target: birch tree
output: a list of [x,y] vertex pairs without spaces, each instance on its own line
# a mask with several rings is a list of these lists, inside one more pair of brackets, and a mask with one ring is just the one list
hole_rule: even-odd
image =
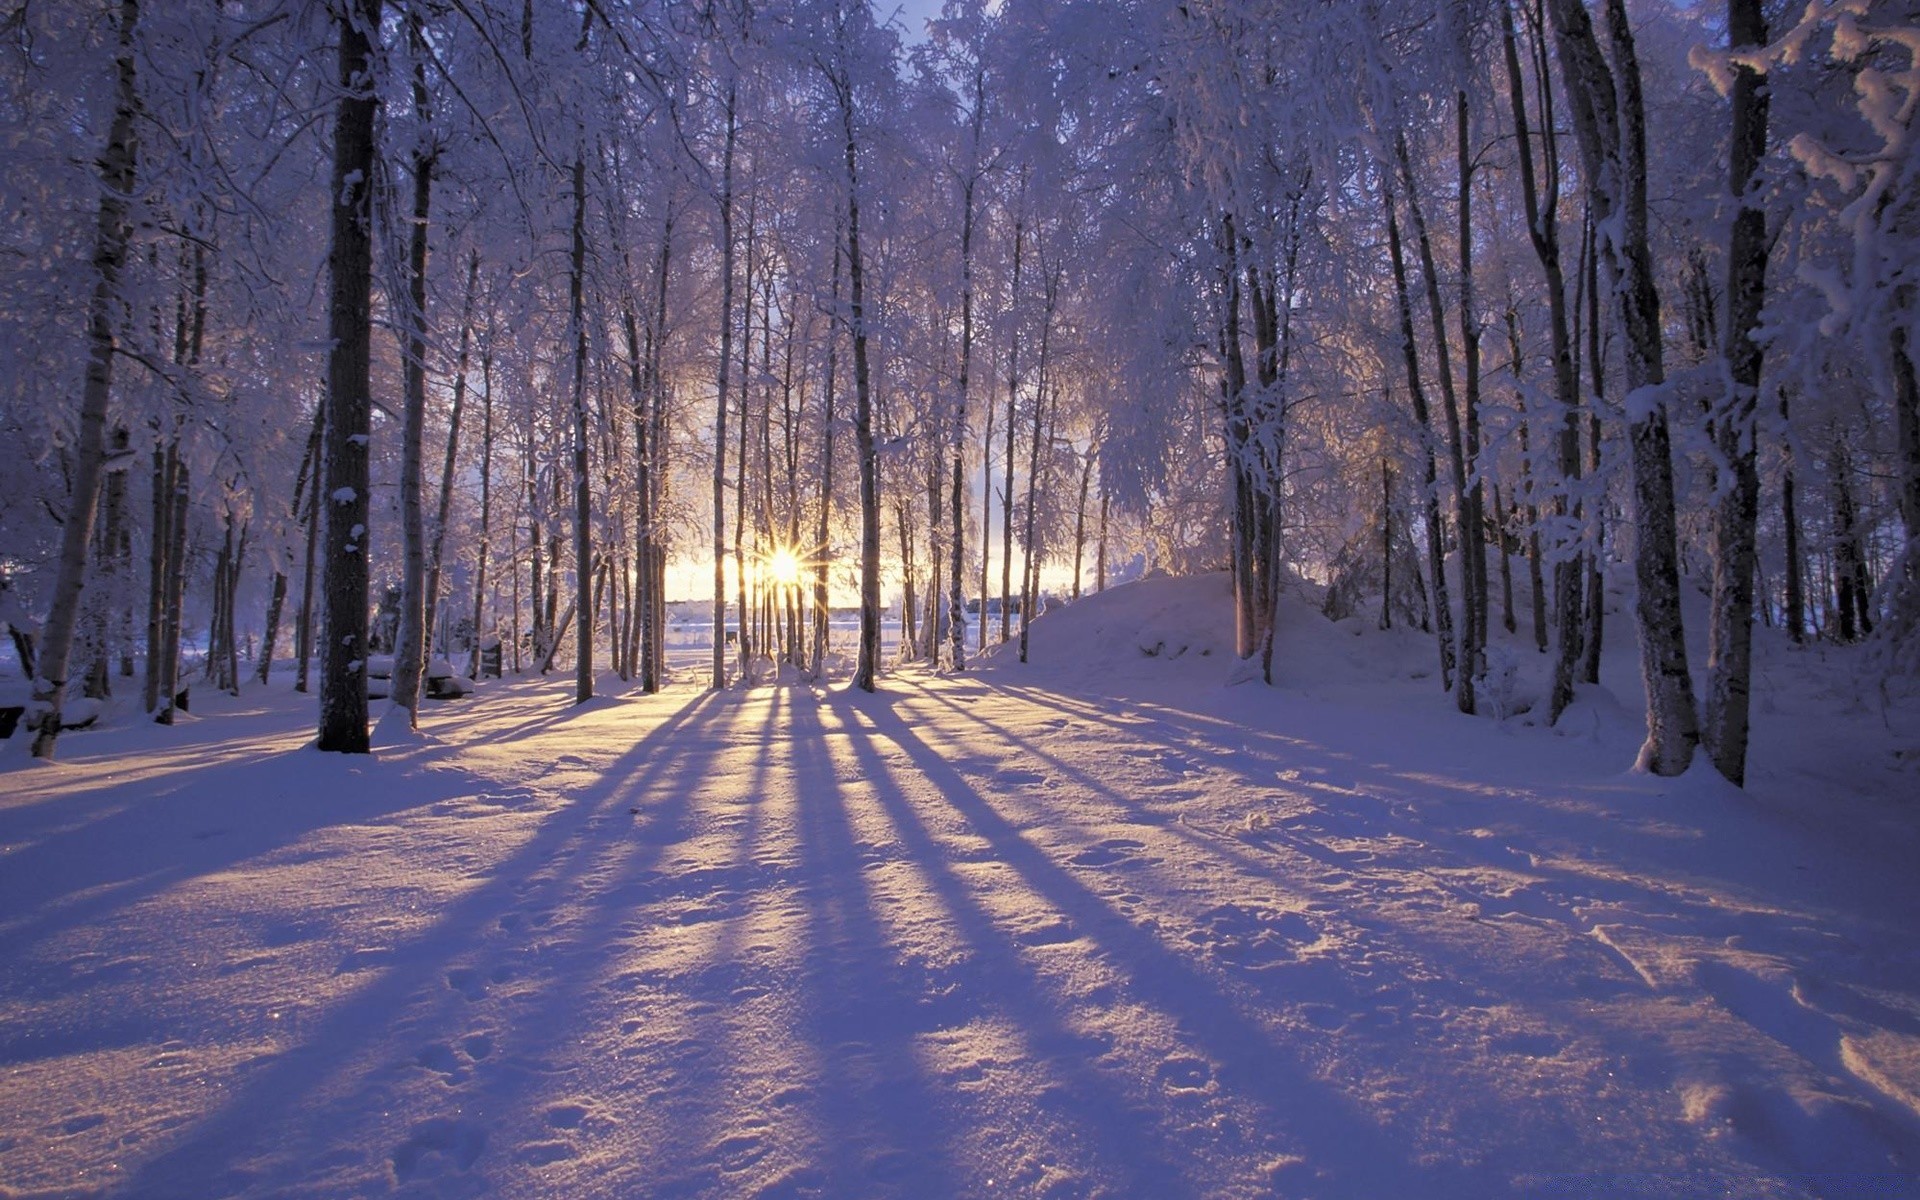
[[93,262],[94,276],[86,320],[87,356],[72,453],[73,479],[62,530],[56,579],[33,673],[33,757],[51,759],[62,724],[70,662],[85,577],[89,544],[106,469],[106,427],[112,395],[120,280],[131,235],[129,208],[135,189],[139,154],[135,128],[138,104],[134,41],[140,17],[139,0],[121,0],[117,11],[113,117],[98,162],[100,191]]

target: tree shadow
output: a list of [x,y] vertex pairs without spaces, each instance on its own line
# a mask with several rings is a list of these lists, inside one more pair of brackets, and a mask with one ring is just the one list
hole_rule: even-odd
[[[662,788],[667,802],[635,814],[631,798],[685,769],[701,729],[726,718],[724,699],[710,694],[695,698],[641,736],[607,771],[620,782],[595,800],[562,805],[544,817],[527,840],[488,868],[480,883],[441,911],[431,925],[394,947],[369,982],[305,1021],[297,1041],[239,1079],[220,1108],[201,1117],[163,1152],[140,1165],[117,1191],[132,1196],[212,1196],[265,1185],[291,1185],[320,1162],[339,1168],[340,1144],[361,1135],[377,1142],[359,1146],[361,1187],[416,1181],[444,1168],[465,1171],[486,1151],[487,1127],[454,1103],[453,1113],[404,1128],[349,1129],[355,1120],[390,1109],[393,1097],[425,1070],[455,1077],[492,1052],[491,1034],[481,1029],[457,1047],[445,1043],[446,1032],[462,1026],[453,1015],[496,991],[513,990],[534,1021],[547,1011],[564,1011],[564,999],[579,981],[568,976],[569,965],[598,961],[591,946],[547,965],[527,949],[561,899],[593,878],[617,870],[639,879],[683,828],[696,791],[691,786]],[[610,832],[637,828],[638,836],[610,836]]]
[[[870,765],[882,770],[879,747],[892,746],[903,752],[908,768],[931,785],[937,798],[991,844],[993,857],[1016,871],[1022,883],[1094,945],[1099,958],[1124,980],[1112,1003],[1144,1004],[1170,1020],[1186,1053],[1176,1048],[1154,1071],[1154,1085],[1190,1090],[1209,1070],[1226,1096],[1260,1114],[1253,1140],[1270,1139],[1282,1153],[1301,1154],[1317,1174],[1314,1187],[1354,1195],[1388,1194],[1412,1181],[1420,1195],[1473,1194],[1472,1181],[1443,1166],[1414,1160],[1406,1139],[1348,1094],[1319,1079],[1311,1065],[1275,1041],[1254,1012],[1151,932],[1142,928],[1085,885],[1032,840],[1001,810],[1003,800],[974,786],[887,703],[868,703],[848,723],[862,725]],[[1124,1122],[1110,1132],[1109,1152],[1152,1194],[1200,1194],[1192,1143],[1166,1129],[1132,1129]],[[1007,930],[988,927],[977,932],[982,944],[998,944],[1003,956],[1016,952]],[[1033,749],[1009,729],[991,727],[1000,745],[1016,756]],[[911,825],[919,822],[900,799],[897,815]],[[1002,965],[998,973],[1017,977],[1020,968]],[[949,903],[970,905],[957,894]],[[927,858],[939,860],[929,842]]]

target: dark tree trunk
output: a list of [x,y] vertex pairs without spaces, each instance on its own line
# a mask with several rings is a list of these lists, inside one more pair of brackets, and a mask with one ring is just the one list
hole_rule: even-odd
[[1549,7],[1581,149],[1599,256],[1619,305],[1624,332],[1635,527],[1636,618],[1647,702],[1648,736],[1638,763],[1657,775],[1676,775],[1687,769],[1699,740],[1699,724],[1681,617],[1675,505],[1668,418],[1661,390],[1665,381],[1659,299],[1652,269],[1646,198],[1645,120],[1638,64],[1624,0],[1606,0],[1606,16],[1614,66],[1603,55],[1583,0],[1551,0]]
[[337,79],[341,90],[336,111],[332,181],[332,242],[330,250],[328,413],[323,469],[326,525],[322,560],[326,611],[322,638],[318,749],[331,752],[366,753],[369,747],[367,716],[369,481],[372,221],[371,204],[377,99],[372,78],[372,38],[378,35],[382,0],[348,0],[336,15],[339,32]]
[[[1713,517],[1714,556],[1707,684],[1702,741],[1716,769],[1736,787],[1744,782],[1749,729],[1758,494],[1756,412],[1764,350],[1757,338],[1765,296],[1769,249],[1765,214],[1751,188],[1767,144],[1768,98],[1761,75],[1736,61],[1731,106],[1730,194],[1738,206],[1731,229],[1728,255],[1726,361],[1731,389],[1723,410],[1717,413],[1710,430],[1730,478],[1720,481]],[[1768,35],[1760,0],[1728,0],[1729,40],[1735,56],[1766,43]]]
[[1412,305],[1393,190],[1382,178],[1392,275],[1394,279],[1402,358],[1421,439],[1421,459],[1424,467],[1422,493],[1427,531],[1431,608],[1438,645],[1443,689],[1452,689],[1456,672],[1453,620],[1444,561],[1444,526],[1438,498],[1438,474],[1434,443],[1436,437],[1420,371]]

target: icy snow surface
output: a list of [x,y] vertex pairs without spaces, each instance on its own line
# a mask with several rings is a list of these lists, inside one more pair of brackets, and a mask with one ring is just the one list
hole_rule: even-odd
[[508,682],[421,712],[421,734],[357,759],[310,749],[314,702],[274,684],[163,729],[126,714],[62,740],[59,766],[32,766],[11,746],[0,774],[0,1194],[137,1197],[1173,1197],[1792,1196],[1920,1195],[1920,1006],[1914,712],[1847,694],[1851,659],[1763,640],[1753,786],[1743,795],[1702,772],[1666,782],[1623,772],[1639,740],[1629,676],[1584,693],[1561,730],[1454,715],[1437,692],[1427,638],[1287,609],[1279,686],[1229,685],[1225,585],[1206,579],[1132,584],[1039,620],[1026,667],[1001,654],[960,678],[896,672],[876,698],[787,686],[568,702],[571,682]]

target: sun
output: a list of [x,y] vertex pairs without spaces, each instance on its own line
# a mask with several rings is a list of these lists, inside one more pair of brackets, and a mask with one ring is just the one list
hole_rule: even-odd
[[802,563],[791,548],[782,547],[767,555],[763,561],[763,570],[768,581],[776,587],[788,587],[795,586],[800,582]]

